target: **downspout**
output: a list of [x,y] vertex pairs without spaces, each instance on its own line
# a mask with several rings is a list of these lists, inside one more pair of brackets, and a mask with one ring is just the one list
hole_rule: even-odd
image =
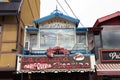
[[86,32],[85,31],[86,35],[85,33],[86,41],[86,52],[89,53],[88,41],[88,28]]
[[17,34],[16,41],[17,39],[16,43],[16,47],[17,53],[19,49],[18,45],[19,47],[20,37],[20,11],[19,14],[18,12],[16,16],[17,20]]
[[16,15],[17,21],[17,35],[16,39],[17,37],[16,41],[17,39],[16,43],[16,47],[17,53],[19,49],[18,45],[19,47],[20,41],[20,29],[21,31],[20,26],[20,18],[21,14],[20,16],[21,12],[20,9],[21,11],[21,5],[22,7],[23,0],[21,0],[18,10]]

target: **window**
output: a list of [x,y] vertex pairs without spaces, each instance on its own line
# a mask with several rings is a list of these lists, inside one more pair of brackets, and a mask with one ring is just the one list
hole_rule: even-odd
[[86,49],[86,32],[81,32],[83,33],[77,33],[76,38],[76,43],[73,48],[73,50],[75,50]]
[[108,48],[109,49],[116,48],[120,48],[120,25],[116,26],[103,26],[102,36],[103,48]]
[[82,44],[86,45],[86,33],[84,32],[85,33],[81,33],[76,36],[77,43],[84,43]]
[[30,48],[35,48],[37,44],[37,34],[30,34]]
[[51,48],[57,46],[63,47],[67,49],[72,49],[75,43],[75,32],[74,28],[62,28],[64,29],[60,28],[55,28],[53,29],[40,29],[40,48],[41,50],[45,50],[51,47]]

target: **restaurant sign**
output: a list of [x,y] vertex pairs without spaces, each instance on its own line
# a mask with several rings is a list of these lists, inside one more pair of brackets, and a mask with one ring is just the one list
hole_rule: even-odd
[[92,61],[90,60],[90,56],[86,56],[79,54],[81,55],[76,54],[78,55],[70,56],[66,55],[62,56],[64,55],[55,56],[52,58],[50,58],[46,56],[28,56],[30,55],[26,56],[22,56],[18,58],[20,59],[17,61],[17,65],[20,66],[20,69],[17,70],[22,70],[37,71],[44,71],[45,69],[45,71],[49,70],[47,71],[54,70],[67,70],[78,69],[82,69],[80,70],[85,69],[90,69],[91,67],[91,63]]
[[120,50],[101,50],[100,53],[101,61],[104,62],[120,62]]

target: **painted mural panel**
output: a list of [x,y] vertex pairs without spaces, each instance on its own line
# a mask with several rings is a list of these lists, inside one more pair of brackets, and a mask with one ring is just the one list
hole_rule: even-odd
[[75,32],[74,28],[71,28],[67,29],[69,28],[64,29],[60,29],[54,28],[56,29],[41,29],[40,32],[40,46],[41,50],[43,50],[47,49],[51,47],[51,48],[56,46],[60,46],[65,48],[68,49],[72,49],[75,43]]

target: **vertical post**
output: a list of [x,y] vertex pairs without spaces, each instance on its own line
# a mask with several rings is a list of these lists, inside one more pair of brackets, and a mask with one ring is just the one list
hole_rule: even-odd
[[89,80],[93,80],[92,77],[92,73],[90,71],[89,73]]
[[28,80],[31,80],[31,74],[28,74]]
[[21,73],[21,80],[23,80],[23,73]]

